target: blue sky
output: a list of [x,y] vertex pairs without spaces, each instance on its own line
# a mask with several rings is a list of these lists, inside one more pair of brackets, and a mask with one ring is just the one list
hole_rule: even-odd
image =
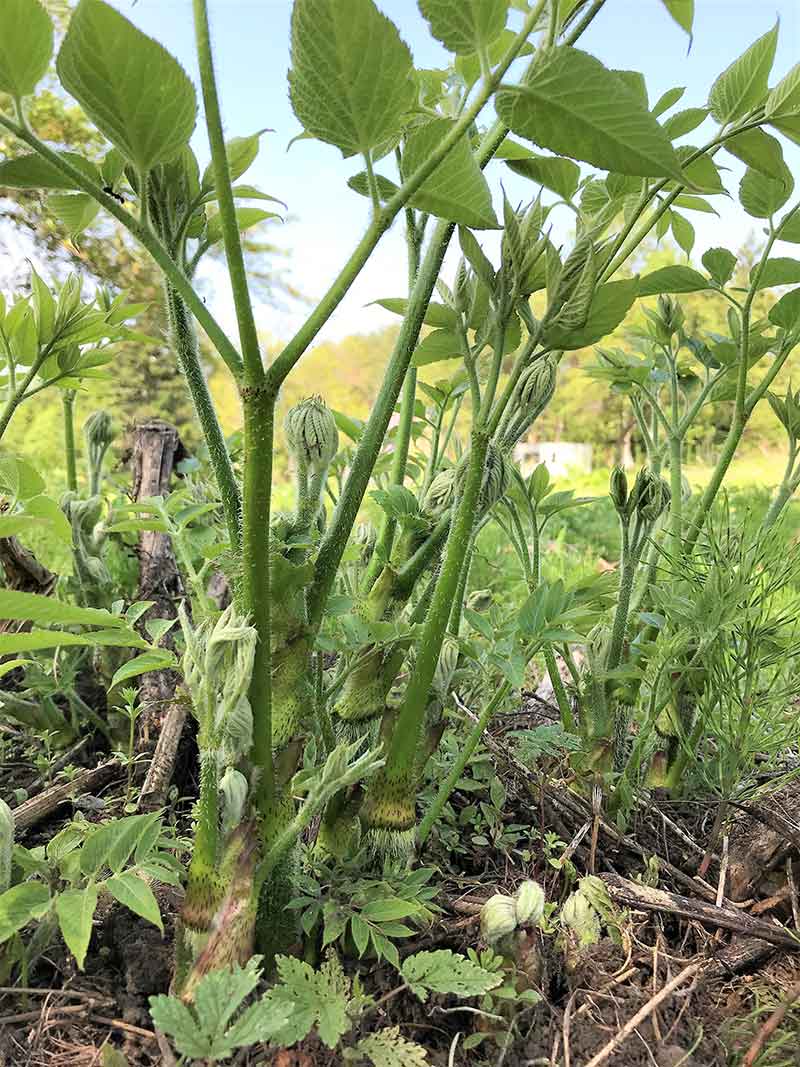
[[[292,283],[311,298],[323,294],[367,224],[367,202],[346,187],[347,178],[360,168],[356,160],[343,160],[335,147],[311,141],[298,142],[287,152],[287,143],[301,130],[289,104],[286,81],[289,58],[290,0],[209,0],[226,136],[245,135],[267,126],[276,132],[263,135],[261,154],[246,179],[286,202],[292,219],[273,231],[272,238],[290,253]],[[599,57],[608,67],[640,70],[645,74],[652,104],[668,87],[687,86],[678,108],[704,104],[711,81],[779,16],[782,25],[772,80],[774,84],[800,57],[800,0],[696,0],[695,41],[687,55],[687,37],[670,19],[660,0],[609,0],[579,45]],[[327,339],[376,329],[394,319],[381,309],[366,306],[376,298],[405,295],[404,243],[398,221],[321,335]],[[177,56],[197,83],[190,0],[111,0],[118,9]],[[743,213],[736,201],[713,198],[721,217],[689,213],[697,232],[696,258],[709,246],[723,244],[735,250],[758,224]],[[379,7],[396,23],[420,67],[445,66],[449,57],[430,35],[414,0],[377,0]],[[259,325],[266,335],[287,339],[303,320],[303,308],[289,305],[285,309],[258,308]],[[490,183],[498,191],[501,178],[511,200],[527,198],[535,192],[531,184],[512,175],[503,164],[494,163],[489,170]],[[212,304],[226,324],[233,322],[223,272],[213,268],[206,278],[214,290]],[[734,192],[743,168],[729,155],[717,159],[731,168],[726,183]],[[800,181],[800,148],[784,145],[787,161]],[[194,138],[202,168],[208,157],[202,121]],[[698,145],[713,127],[708,122],[686,140]],[[491,252],[492,237],[484,243]]]

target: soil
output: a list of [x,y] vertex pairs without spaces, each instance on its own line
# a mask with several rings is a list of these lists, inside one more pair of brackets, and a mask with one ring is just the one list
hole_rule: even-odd
[[[433,1067],[583,1067],[688,964],[703,963],[703,969],[665,998],[603,1062],[618,1067],[739,1067],[756,1033],[800,977],[800,953],[767,949],[739,974],[721,964],[732,946],[745,946],[743,938],[667,914],[632,910],[620,914],[599,943],[579,951],[566,951],[555,936],[524,935],[517,948],[518,962],[542,997],[535,1006],[492,1007],[507,1020],[501,1030],[489,1031],[495,1023],[451,997],[433,996],[425,1004],[407,992],[392,997],[365,1018],[360,1036],[372,1029],[399,1025],[402,1035],[423,1045]],[[508,792],[503,815],[508,824],[533,825],[530,863],[520,862],[517,854],[484,849],[459,859],[458,872],[448,863],[438,923],[406,948],[480,948],[475,902],[533,876],[545,885],[548,900],[559,901],[570,891],[563,874],[544,858],[538,835],[554,829],[566,844],[577,875],[610,871],[635,880],[652,876],[651,856],[658,856],[659,887],[678,893],[713,899],[720,876],[719,855],[711,862],[705,888],[695,879],[708,843],[709,812],[677,807],[658,797],[637,812],[626,836],[601,827],[593,850],[591,831],[575,842],[586,820],[592,822],[592,806],[554,779],[562,768],[549,766],[546,789],[510,758],[505,732],[550,721],[550,708],[532,695],[520,711],[495,728],[487,744]],[[165,935],[110,901],[98,912],[85,972],[79,973],[63,948],[54,947],[30,980],[47,995],[0,994],[0,1067],[87,1067],[100,1064],[105,1043],[123,1052],[129,1067],[167,1065],[146,1011],[148,996],[168,990],[175,917],[181,900],[174,889],[158,889]],[[725,903],[793,928],[792,894],[786,889],[786,862],[800,862],[800,826],[795,822],[800,786],[791,784],[730,818]],[[234,1060],[237,1067],[328,1067],[345,1062],[313,1038],[290,1050],[253,1049]],[[800,1011],[790,1009],[775,1040],[756,1062],[757,1067],[800,1067]],[[385,966],[366,969],[367,992],[378,998],[398,987],[396,972]],[[25,844],[49,837],[58,826],[55,818],[31,832]],[[476,1049],[463,1050],[463,1040],[478,1029],[488,1035]],[[80,999],[60,995],[61,990],[82,994]]]

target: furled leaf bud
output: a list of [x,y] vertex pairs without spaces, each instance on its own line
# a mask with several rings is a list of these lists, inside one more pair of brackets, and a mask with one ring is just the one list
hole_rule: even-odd
[[421,502],[422,510],[434,520],[438,520],[452,504],[454,497],[456,472],[454,468],[448,468],[438,472],[431,482]]
[[610,496],[618,513],[624,513],[625,511],[628,498],[628,487],[627,478],[624,470],[620,466],[616,465],[611,471],[610,482]]
[[683,325],[685,316],[681,305],[668,294],[661,294],[658,298],[658,311],[660,320],[666,332],[670,337],[679,331]]
[[517,926],[516,898],[503,894],[495,894],[486,901],[481,910],[480,916],[481,932],[485,939],[491,943],[499,940],[514,931]]
[[509,473],[507,462],[500,448],[494,443],[490,442],[485,461],[484,472],[481,490],[479,507],[482,514],[489,511],[504,495],[508,487]]
[[532,422],[539,415],[552,397],[555,388],[556,378],[556,364],[552,357],[547,356],[536,361],[522,373],[518,385],[519,402]]
[[107,449],[115,437],[112,416],[104,410],[97,410],[89,415],[84,424],[83,429],[88,449]]
[[654,522],[669,505],[671,498],[670,488],[664,480],[651,472],[645,470],[640,491],[636,499],[636,509],[640,518],[647,522]]
[[561,923],[577,935],[580,944],[586,946],[597,943],[600,939],[601,933],[600,917],[585,894],[581,890],[577,890],[569,896],[562,907],[560,917]]
[[544,914],[545,896],[544,890],[538,882],[528,879],[519,886],[515,894],[515,910],[517,922],[521,925],[538,923]]
[[297,404],[288,411],[284,421],[284,428],[289,448],[298,463],[306,463],[311,470],[319,470],[327,468],[338,451],[338,432],[333,415],[321,397],[312,396]]

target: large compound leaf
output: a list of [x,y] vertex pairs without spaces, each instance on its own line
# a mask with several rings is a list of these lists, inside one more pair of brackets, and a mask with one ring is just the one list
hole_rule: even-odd
[[18,98],[30,95],[47,70],[53,50],[53,28],[49,16],[39,0],[3,0],[0,4],[0,91]]
[[195,127],[197,107],[194,87],[178,62],[157,42],[143,33],[103,0],[81,0],[70,21],[68,32],[58,55],[57,70],[63,87],[76,98],[95,125],[140,171],[147,172],[157,164],[174,158],[188,142]]
[[[468,227],[481,229],[496,228],[498,224],[493,208],[489,187],[472,153],[468,137],[463,135],[408,202],[411,206]],[[402,171],[404,179],[410,177],[449,133],[454,125],[452,120],[439,118],[417,127],[407,137],[402,158]]]
[[405,114],[414,103],[415,88],[412,76],[412,56],[393,23],[380,12],[371,0],[295,0],[292,18],[291,69],[289,73],[290,96],[294,112],[307,132],[318,139],[336,145],[346,157],[371,150],[398,132]]
[[777,22],[775,27],[756,41],[718,77],[712,86],[709,97],[709,106],[714,117],[721,125],[741,117],[765,100],[768,90],[768,80],[774,59],[778,36]]
[[418,5],[422,14],[428,22],[433,36],[443,43],[447,49],[459,55],[465,55],[477,52],[495,40],[504,30],[510,0],[418,0]]
[[588,53],[566,46],[549,49],[535,65],[528,80],[522,85],[504,88],[496,97],[498,116],[516,133],[551,151],[623,174],[681,178],[680,166],[668,136],[638,97],[621,78]]
[[588,316],[584,325],[577,329],[569,330],[557,327],[547,331],[546,342],[552,349],[575,350],[587,347],[598,342],[611,333],[622,323],[635,300],[637,295],[639,282],[638,277],[633,279],[610,282],[600,286],[595,292],[589,307]]

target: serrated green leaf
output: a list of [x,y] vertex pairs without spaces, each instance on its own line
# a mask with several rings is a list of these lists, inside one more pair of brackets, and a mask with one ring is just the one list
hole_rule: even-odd
[[450,993],[465,997],[482,995],[502,983],[502,975],[485,969],[450,950],[444,949],[428,952],[419,952],[403,961],[401,974],[413,993],[424,1002],[429,992]]
[[[491,192],[484,176],[471,150],[469,139],[465,134],[457,142],[444,159],[410,199],[410,205],[438,216],[476,229],[497,228],[498,224],[492,204]],[[416,127],[407,136],[402,156],[401,169],[404,179],[410,177],[419,166],[428,160],[432,152],[451,131],[455,124],[451,119],[441,118],[432,120]]]
[[429,23],[431,32],[448,50],[460,56],[478,52],[493,42],[504,31],[508,9],[508,0],[418,0],[418,6],[423,16]]
[[188,143],[195,126],[197,105],[194,87],[177,61],[156,41],[146,35],[103,0],[81,0],[70,19],[68,31],[58,56],[57,69],[61,84],[80,104],[98,128],[140,172],[146,173],[158,163],[170,161]]
[[725,285],[733,275],[737,261],[736,256],[728,250],[723,248],[711,248],[705,252],[702,258],[702,263],[712,278],[721,285]]
[[693,227],[689,221],[674,211],[671,214],[671,227],[674,238],[681,249],[689,256],[694,245],[695,237],[695,232]]
[[351,919],[351,932],[359,957],[362,957],[369,943],[369,926],[357,915],[353,915]]
[[694,0],[662,0],[662,2],[672,17],[685,32],[691,37],[692,33],[694,14]]
[[53,28],[49,15],[39,0],[4,0],[0,6],[0,92],[8,93],[16,99],[30,95],[47,70],[53,50]]
[[[35,153],[0,161],[0,187],[31,189],[70,190],[77,188],[72,180],[66,176],[53,164]],[[59,157],[99,184],[100,174],[95,165],[76,153],[70,152],[59,152]]]
[[[690,187],[697,191],[707,193],[724,193],[725,189],[717,167],[710,156],[704,154],[684,165],[683,161],[687,159],[698,150],[693,146],[679,146],[676,150],[678,156],[681,161],[683,170],[683,178],[680,184]],[[668,187],[672,187],[672,182]]]
[[685,135],[693,131],[705,120],[709,113],[707,108],[700,108],[696,107],[686,109],[676,113],[665,120],[661,127],[672,140]]
[[[763,289],[800,282],[800,260],[784,257],[775,257],[767,260],[758,277],[758,289]],[[751,284],[759,268],[755,267],[751,272]]]
[[209,1039],[200,1029],[194,1016],[188,1006],[178,998],[161,994],[149,998],[150,1013],[156,1027],[171,1037],[179,1053],[193,1060],[206,1059],[210,1049]]
[[85,193],[63,194],[51,194],[47,202],[53,212],[64,225],[71,237],[79,236],[93,222],[99,211],[99,205],[92,197]]
[[780,141],[758,128],[752,128],[724,141],[724,148],[748,166],[771,178],[782,180],[786,170]]
[[[236,222],[239,232],[243,232],[268,219],[281,218],[276,212],[269,212],[259,208],[251,207],[241,207],[235,209]],[[223,240],[221,217],[218,213],[214,212],[208,218],[206,233],[206,238],[211,245]]]
[[800,114],[800,64],[796,64],[778,84],[772,89],[767,98],[764,110],[765,116],[768,120],[786,118]]
[[11,888],[0,894],[0,945],[31,921],[39,918],[50,908],[50,893],[47,884],[35,882],[24,882]]
[[125,871],[106,880],[103,887],[120,903],[131,911],[154,925],[163,933],[163,927],[158,902],[149,886],[135,871]]
[[66,631],[48,630],[33,630],[26,632],[8,633],[0,634],[0,655],[5,655],[64,646],[111,646],[141,648],[148,647],[146,641],[133,631],[126,628],[118,628],[112,630],[96,631],[89,633],[77,634]]
[[94,883],[82,889],[68,889],[57,895],[55,902],[55,909],[62,935],[67,946],[74,957],[80,970],[82,971],[91,936],[93,918],[98,898],[98,889]]
[[775,27],[757,40],[718,77],[712,86],[709,97],[709,107],[714,118],[722,125],[743,116],[764,101],[768,91],[768,79],[774,60],[778,36],[778,23]]
[[[233,138],[226,142],[225,149],[230,181],[234,182],[248,170],[257,157],[259,150],[261,135],[267,131],[263,129],[250,136]],[[203,174],[200,190],[204,193],[214,190],[216,185],[213,164],[209,164]]]
[[[453,328],[457,323],[457,314],[453,309],[435,302],[430,302],[427,307],[422,322],[428,325],[443,328]],[[408,300],[404,298],[384,298],[372,302],[395,314],[405,316],[408,306]]]
[[393,23],[381,13],[371,0],[295,0],[292,16],[290,94],[293,109],[306,132],[320,140],[336,145],[345,156],[368,152],[399,132],[406,112],[413,106],[415,93],[410,52]]
[[379,899],[367,903],[362,909],[361,913],[364,918],[370,921],[379,922],[402,919],[417,913],[419,909],[417,905],[408,901],[397,899]]
[[100,826],[88,835],[81,850],[80,859],[80,868],[83,873],[91,875],[96,874],[107,867],[115,874],[119,872],[129,860],[143,839],[152,840],[153,826],[159,823],[161,815],[157,812],[140,815],[133,815],[113,820]]
[[109,688],[113,688],[132,678],[137,677],[142,674],[151,671],[161,670],[175,665],[176,661],[174,654],[167,649],[160,649],[143,653],[126,662],[116,671],[111,681]]
[[699,272],[688,266],[682,265],[675,265],[661,268],[642,277],[639,283],[639,296],[643,297],[666,293],[684,293],[700,291],[710,288],[708,280]]
[[84,625],[113,626],[124,626],[124,620],[103,609],[87,608],[65,603],[54,598],[5,588],[0,590],[0,618],[34,622],[38,624]]
[[428,334],[416,348],[412,358],[412,364],[417,367],[448,359],[461,358],[461,342],[454,332],[444,329],[437,329]]
[[672,107],[682,98],[685,93],[685,87],[676,87],[666,91],[659,99],[653,108],[652,113],[654,117],[658,117]]
[[580,179],[580,167],[570,159],[558,156],[544,156],[531,153],[526,159],[509,159],[507,164],[511,170],[547,188],[566,200],[571,200],[577,190]]
[[768,314],[769,321],[778,326],[790,331],[794,330],[800,322],[800,287],[787,293],[773,305]]
[[670,141],[656,120],[618,76],[606,69],[593,55],[564,45],[547,50],[535,65],[528,81],[517,87],[503,87],[496,97],[498,116],[516,133],[551,151],[623,174],[680,177],[680,168]]
[[362,1039],[354,1049],[359,1058],[368,1058],[375,1067],[428,1067],[427,1051],[421,1046],[407,1039],[401,1035],[399,1027],[393,1027],[379,1030]]
[[769,218],[787,202],[794,188],[794,183],[790,170],[785,168],[783,179],[772,179],[752,168],[748,168],[740,182],[739,197],[742,206],[747,213],[756,218]]

